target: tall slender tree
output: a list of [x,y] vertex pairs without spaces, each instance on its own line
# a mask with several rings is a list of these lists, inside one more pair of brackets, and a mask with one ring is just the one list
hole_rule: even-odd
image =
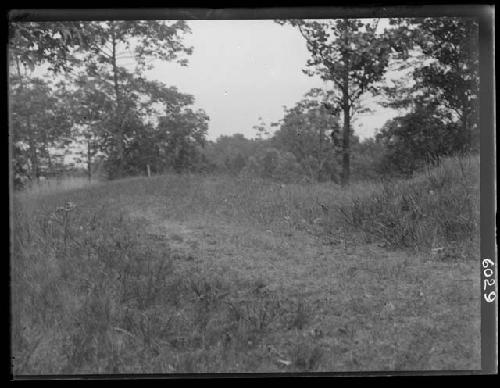
[[388,66],[391,50],[390,42],[384,34],[379,34],[377,30],[378,23],[374,21],[367,22],[355,19],[319,20],[295,20],[277,20],[281,24],[289,24],[297,28],[306,41],[307,48],[311,55],[304,72],[309,75],[319,75],[324,81],[333,81],[333,87],[328,93],[332,114],[336,115],[340,110],[343,114],[342,155],[342,170],[341,183],[346,186],[349,182],[350,168],[350,152],[351,120],[360,108],[360,97],[366,92],[377,93],[376,83],[381,80]]
[[[60,145],[62,140],[70,136],[72,120],[64,102],[54,90],[54,86],[39,78],[31,78],[18,83],[17,78],[11,78],[10,111],[10,125],[14,147],[21,147],[26,144],[29,163],[29,176],[31,180],[37,179],[43,172],[52,172],[52,160],[49,148]],[[19,150],[15,155],[20,155]],[[41,166],[43,161],[46,166]]]
[[[41,64],[48,64],[48,70],[57,73],[68,71],[73,64],[71,52],[77,47],[82,48],[87,47],[90,35],[83,29],[81,22],[11,22],[9,26],[9,61],[11,69],[9,80],[11,105],[11,128],[17,128],[17,132],[13,137],[28,144],[30,167],[30,179],[36,179],[40,173],[39,162],[39,135],[44,133],[45,143],[44,153],[48,158],[50,164],[50,156],[47,151],[48,138],[53,140],[53,136],[47,132],[50,128],[55,129],[59,127],[57,123],[51,125],[42,125],[38,122],[51,115],[42,115],[37,110],[37,106],[47,113],[49,108],[46,104],[56,98],[47,89],[47,85],[43,86],[43,80],[31,78],[35,67]],[[14,157],[21,154],[15,151]],[[54,104],[53,114],[56,107]]]
[[[106,21],[104,22],[87,22],[85,28],[93,33],[94,39],[91,43],[91,49],[83,53],[88,68],[89,74],[102,77],[102,82],[112,84],[114,94],[113,125],[116,167],[116,176],[122,176],[124,167],[124,153],[126,138],[125,130],[133,112],[127,101],[127,85],[131,84],[134,79],[141,76],[146,69],[151,68],[153,60],[157,59],[167,61],[177,60],[181,65],[187,65],[187,60],[183,55],[190,55],[193,49],[182,44],[183,35],[190,32],[188,25],[183,21],[170,22],[164,21]],[[135,61],[135,71],[133,72],[124,65],[120,65],[120,61],[131,59]]]
[[71,89],[61,82],[62,84],[59,89],[68,103],[74,124],[72,133],[74,140],[84,143],[85,147],[78,153],[86,160],[87,170],[87,176],[90,182],[92,178],[92,166],[96,155],[99,151],[103,151],[103,139],[107,138],[108,132],[107,128],[112,125],[108,112],[112,110],[113,104],[109,90],[102,89],[94,77],[90,77],[84,73],[75,74]]
[[320,181],[324,180],[327,176],[331,179],[336,180],[337,155],[335,151],[335,145],[332,137],[327,134],[326,130],[332,130],[332,133],[336,133],[338,125],[337,118],[331,115],[321,102],[309,99],[304,99],[298,103],[292,108],[286,110],[284,118],[280,124],[280,128],[276,131],[273,137],[273,143],[277,148],[290,152],[295,156],[297,160],[309,174],[311,178]]

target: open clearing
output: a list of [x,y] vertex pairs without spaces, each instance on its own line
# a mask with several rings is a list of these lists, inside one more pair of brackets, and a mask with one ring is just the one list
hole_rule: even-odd
[[[322,370],[420,370],[472,369],[480,365],[468,362],[456,363],[462,357],[479,360],[478,338],[479,320],[479,304],[477,300],[479,280],[474,262],[466,261],[452,263],[433,257],[420,256],[402,251],[389,251],[375,244],[346,247],[343,242],[333,245],[307,233],[294,230],[281,230],[277,233],[267,229],[218,222],[211,219],[181,221],[161,215],[161,209],[131,210],[131,216],[140,218],[144,222],[151,237],[168,242],[179,264],[186,272],[196,267],[200,273],[215,273],[247,281],[261,281],[263,285],[261,292],[269,291],[282,299],[300,299],[307,310],[307,323],[300,332],[323,349]],[[268,338],[268,343],[281,350],[284,359],[297,334],[293,332],[288,334],[278,333]]]
[[24,330],[14,332],[15,370],[18,374],[81,373],[264,372],[418,370],[472,370],[480,367],[480,334],[479,274],[477,261],[459,251],[446,254],[390,247],[377,237],[370,240],[343,227],[337,213],[323,210],[352,197],[352,193],[323,185],[282,187],[271,183],[257,183],[225,177],[167,176],[150,178],[136,178],[44,195],[17,197],[14,202],[13,317]]

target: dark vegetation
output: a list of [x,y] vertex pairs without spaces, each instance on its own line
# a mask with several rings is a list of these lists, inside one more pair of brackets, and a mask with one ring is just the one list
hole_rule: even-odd
[[[202,111],[193,109],[194,98],[160,82],[147,80],[144,74],[152,60],[161,59],[186,65],[193,48],[183,46],[182,37],[191,31],[185,22],[131,21],[51,23],[12,23],[10,45],[10,88],[14,183],[19,188],[42,177],[58,176],[69,168],[86,170],[89,180],[98,168],[100,177],[112,178],[169,172],[244,173],[285,182],[330,181],[345,185],[351,180],[380,179],[395,176],[407,177],[440,157],[478,151],[477,89],[478,81],[477,23],[471,19],[447,18],[395,19],[383,33],[377,30],[377,23],[343,20],[312,22],[296,20],[286,22],[298,28],[306,40],[311,56],[306,71],[334,83],[335,88],[327,92],[314,89],[292,108],[287,109],[282,120],[269,126],[262,122],[255,126],[259,133],[256,139],[246,139],[241,135],[223,136],[215,141],[206,141],[209,117]],[[359,99],[368,94],[384,97],[382,104],[407,110],[405,114],[386,123],[374,139],[360,141],[354,134],[350,123],[358,114],[368,112]],[[383,84],[387,70],[411,69],[408,78]],[[54,76],[50,79],[36,77],[32,71],[39,65],[47,65]],[[77,152],[81,155],[69,164],[64,155]],[[119,64],[126,59],[131,60],[135,67]]]

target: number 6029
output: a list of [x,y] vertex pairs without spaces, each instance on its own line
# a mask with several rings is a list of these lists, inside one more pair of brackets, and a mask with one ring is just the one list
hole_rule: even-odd
[[484,269],[483,272],[485,278],[483,282],[484,299],[489,303],[493,302],[495,300],[496,296],[495,290],[490,291],[492,292],[487,293],[487,288],[494,287],[495,283],[495,279],[489,279],[494,276],[494,271],[492,267],[495,265],[493,261],[489,259],[485,259],[481,262]]

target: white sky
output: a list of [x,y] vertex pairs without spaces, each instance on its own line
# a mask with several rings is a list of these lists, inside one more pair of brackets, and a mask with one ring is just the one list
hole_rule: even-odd
[[[176,86],[180,92],[191,94],[195,97],[195,106],[204,110],[210,116],[208,138],[214,141],[218,136],[242,133],[248,138],[255,138],[256,132],[252,127],[259,123],[260,116],[270,131],[275,131],[268,124],[282,120],[284,113],[284,105],[290,108],[303,98],[305,93],[312,88],[326,88],[325,82],[318,77],[309,77],[303,73],[309,54],[304,39],[297,29],[288,25],[282,26],[270,20],[192,20],[187,22],[193,32],[185,36],[184,42],[186,46],[193,46],[194,50],[192,55],[188,56],[188,66],[184,67],[172,62],[157,61],[153,62],[154,68],[146,73],[147,78],[159,80],[169,86]],[[374,112],[356,116],[353,125],[356,134],[362,139],[370,137],[388,120],[399,113],[394,110],[385,108],[375,103],[373,98],[364,95],[365,106],[370,106]],[[134,65],[130,60],[124,59],[118,63],[132,70]],[[387,78],[399,78],[401,75],[394,72],[388,72]],[[387,20],[381,19],[379,23],[379,30],[388,25]],[[43,66],[37,72],[44,73]]]
[[[196,20],[187,22],[193,32],[184,39],[185,44],[195,47],[187,67],[182,67],[174,63],[156,62],[154,69],[148,72],[147,76],[177,87],[182,92],[194,95],[197,107],[204,109],[210,118],[208,138],[213,140],[219,136],[241,133],[250,139],[256,135],[252,127],[258,123],[260,116],[266,124],[280,120],[283,116],[283,106],[291,107],[302,98],[307,91],[314,87],[324,87],[324,82],[317,77],[310,77],[302,73],[309,55],[304,39],[296,29],[290,26],[281,26],[270,20]],[[372,104],[376,112],[358,117],[354,124],[355,133],[362,138],[369,137],[389,119],[395,116],[396,111]]]

